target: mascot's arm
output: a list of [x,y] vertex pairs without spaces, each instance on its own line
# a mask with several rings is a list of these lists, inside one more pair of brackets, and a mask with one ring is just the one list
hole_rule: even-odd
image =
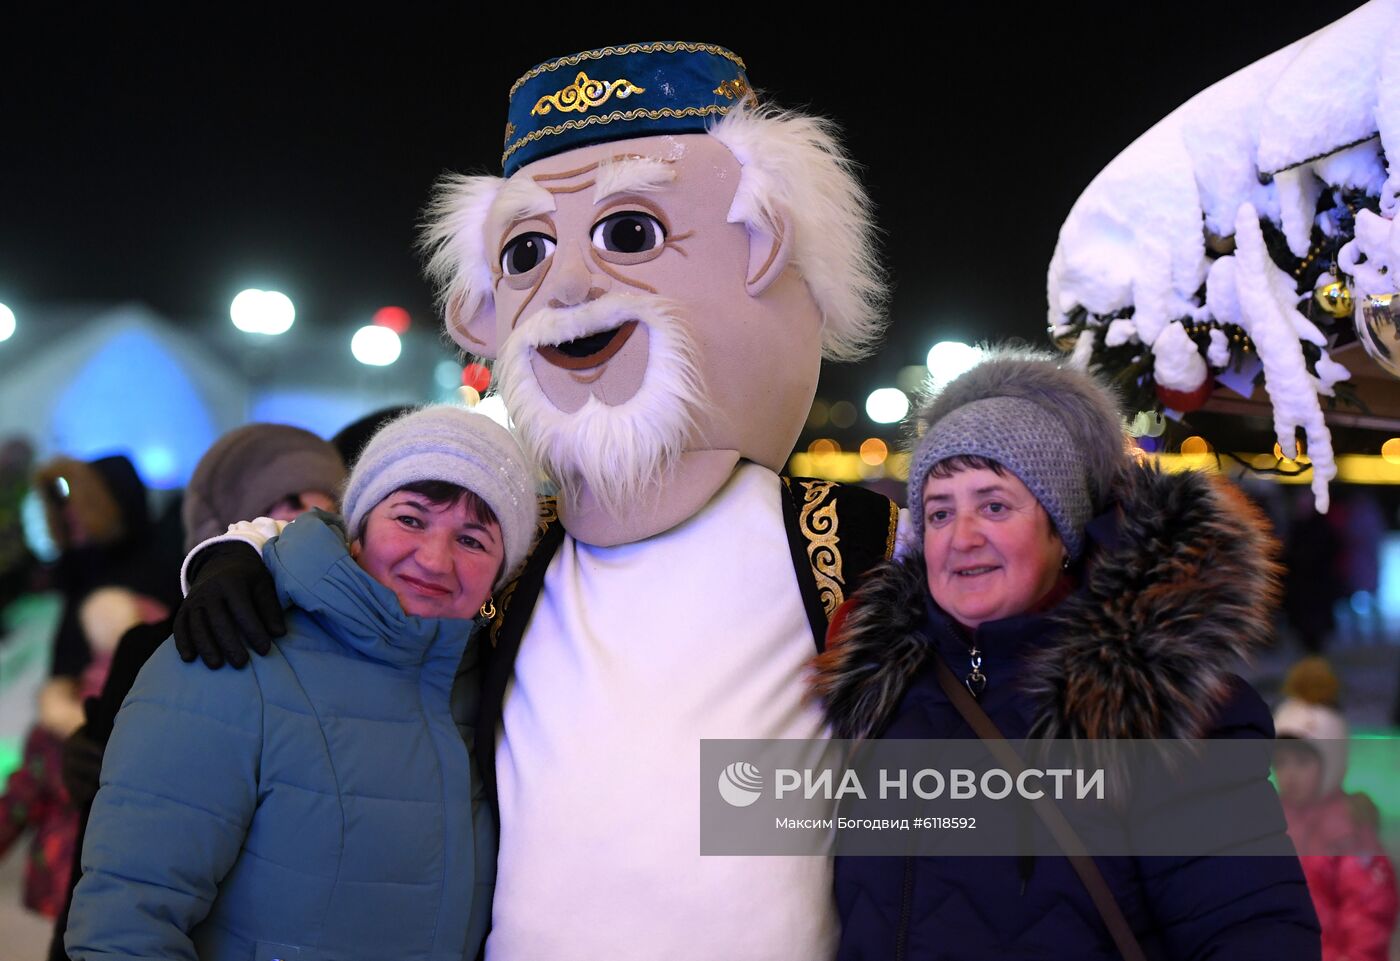
[[175,617],[174,638],[180,657],[188,663],[200,657],[211,670],[228,663],[238,669],[247,664],[249,647],[262,656],[269,652],[272,639],[286,633],[285,621],[272,576],[262,562],[261,551],[266,542],[279,534],[286,523],[261,517],[254,521],[231,524],[228,533],[206,540],[191,551],[182,568],[181,581],[186,597]]

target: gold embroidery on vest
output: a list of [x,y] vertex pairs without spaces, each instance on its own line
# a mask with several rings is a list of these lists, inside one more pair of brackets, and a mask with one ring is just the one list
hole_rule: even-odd
[[493,618],[490,624],[488,637],[490,643],[493,648],[497,646],[499,633],[507,617],[506,613],[509,607],[512,596],[518,585],[520,579],[518,575],[511,580],[507,586],[502,590],[496,603],[499,612],[497,617]]
[[799,529],[808,542],[807,551],[821,600],[828,620],[844,600],[844,584],[838,532],[838,521],[833,482],[812,481],[803,483],[804,502],[799,515]]
[[625,78],[609,81],[591,79],[585,72],[580,71],[572,84],[555,93],[541,97],[532,108],[530,116],[545,116],[555,109],[561,112],[574,112],[583,113],[592,108],[603,105],[615,96],[619,99],[625,99],[634,94],[645,93],[645,88],[638,87]]
[[898,529],[899,509],[896,503],[890,500],[889,507],[888,536],[885,548],[884,559],[888,561],[893,557],[895,548]]

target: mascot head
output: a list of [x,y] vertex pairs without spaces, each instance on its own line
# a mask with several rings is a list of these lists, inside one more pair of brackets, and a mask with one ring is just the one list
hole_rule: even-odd
[[468,352],[495,359],[496,381],[523,441],[560,489],[560,519],[576,538],[602,547],[641,539],[681,523],[711,499],[743,459],[780,471],[802,427],[816,388],[821,358],[848,360],[862,356],[878,336],[885,287],[875,257],[869,203],[828,121],[759,104],[739,58],[718,46],[665,42],[603,48],[547,62],[527,72],[511,89],[502,177],[446,175],[435,190],[423,239],[449,333]]

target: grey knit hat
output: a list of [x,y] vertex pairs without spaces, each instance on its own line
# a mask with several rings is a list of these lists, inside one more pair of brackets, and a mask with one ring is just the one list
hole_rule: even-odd
[[369,511],[394,491],[410,483],[433,480],[453,483],[475,493],[490,506],[500,525],[505,550],[504,567],[495,587],[504,582],[524,560],[534,533],[537,505],[533,472],[518,443],[508,431],[485,415],[461,406],[443,404],[419,408],[389,422],[373,436],[360,455],[347,484],[342,508],[350,536],[358,537]]
[[911,459],[908,498],[916,536],[922,538],[924,523],[922,501],[925,480],[936,463],[960,455],[976,455],[1000,464],[1025,484],[1049,515],[1071,558],[1077,558],[1084,548],[1084,528],[1090,519],[1109,505],[1115,483],[1128,463],[1121,409],[1114,392],[1091,373],[1062,365],[1062,357],[1040,351],[1002,348],[990,350],[982,362],[947,385],[924,405],[916,419],[926,430]]
[[327,441],[303,429],[281,424],[253,423],[233,430],[220,437],[202,456],[185,491],[182,512],[187,551],[205,539],[224,533],[229,524],[262,516],[287,495],[316,490],[334,498],[345,482],[346,469],[337,450]]

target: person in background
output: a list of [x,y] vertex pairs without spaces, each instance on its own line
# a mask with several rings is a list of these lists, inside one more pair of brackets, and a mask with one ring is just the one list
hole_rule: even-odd
[[80,623],[91,648],[91,659],[81,680],[63,676],[50,678],[39,691],[37,718],[26,739],[21,765],[10,777],[0,801],[0,856],[26,832],[34,832],[24,880],[23,901],[26,908],[52,919],[58,917],[66,902],[79,834],[79,815],[61,778],[61,758],[64,742],[83,721],[83,699],[99,691],[119,637],[142,620],[140,597],[123,588],[109,587],[92,592],[80,608]]
[[1386,961],[1400,906],[1395,872],[1379,841],[1379,812],[1365,793],[1346,793],[1343,787],[1348,761],[1348,725],[1339,709],[1340,683],[1325,659],[1310,656],[1295,664],[1284,681],[1285,699],[1273,714],[1277,735],[1275,773],[1291,837],[1297,848],[1321,925],[1323,961]]
[[374,434],[388,422],[413,410],[413,406],[401,405],[392,405],[365,415],[343,427],[330,439],[330,443],[337,449],[346,465],[347,469],[353,469],[358,457]]
[[75,679],[68,677],[49,678],[39,690],[37,719],[26,737],[21,764],[10,776],[0,800],[0,857],[28,832],[33,834],[24,874],[22,897],[24,907],[52,919],[60,913],[67,890],[77,831],[77,814],[62,783],[60,771],[63,740],[81,723],[82,715]]
[[1343,588],[1339,572],[1342,546],[1333,519],[1317,512],[1310,497],[1299,493],[1294,496],[1292,503],[1293,512],[1286,539],[1283,560],[1285,568],[1283,606],[1288,624],[1306,653],[1317,654],[1323,651],[1333,636],[1336,626],[1334,603],[1342,596]]
[[24,437],[14,436],[0,441],[0,612],[29,589],[35,561],[25,542],[21,506],[28,491],[34,456],[33,446]]
[[33,481],[43,501],[49,534],[61,553],[53,569],[53,583],[64,597],[64,611],[54,643],[53,675],[80,678],[91,655],[79,619],[80,606],[91,592],[103,586],[121,586],[141,596],[147,621],[162,621],[179,601],[178,544],[166,544],[153,536],[145,485],[126,456],[114,455],[84,463],[64,456],[52,459],[38,467]]
[[489,597],[522,562],[536,526],[533,475],[511,434],[484,415],[443,405],[413,412],[381,429],[364,451],[346,487],[343,520],[314,511],[282,527],[264,548],[290,628],[276,648],[241,671],[214,672],[183,664],[172,642],[161,647],[147,664],[118,716],[93,809],[65,944],[72,959],[200,958],[204,961],[270,961],[274,958],[399,959],[418,961],[473,960],[485,937],[495,868],[495,826],[472,758],[479,645],[467,648],[473,629],[495,613]]
[[[287,425],[258,423],[242,426],[225,434],[200,458],[183,497],[182,516],[187,546],[224,532],[229,525],[250,516],[265,516],[288,522],[312,507],[334,512],[347,474],[339,453],[330,443],[305,430]],[[173,616],[130,629],[115,647],[111,668],[104,683],[85,704],[85,720],[62,747],[63,781],[78,808],[75,845],[70,853],[71,872],[61,904],[49,953],[51,961],[67,958],[62,946],[73,889],[80,878],[80,849],[92,800],[98,789],[100,769],[116,716],[143,665],[172,632]]]

